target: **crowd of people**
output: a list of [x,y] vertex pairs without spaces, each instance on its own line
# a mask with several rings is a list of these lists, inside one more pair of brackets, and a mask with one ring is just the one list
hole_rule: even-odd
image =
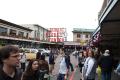
[[[21,56],[20,54],[20,50],[18,46],[12,45],[6,45],[8,46],[3,46],[5,47],[0,48],[0,80],[48,80],[48,75],[52,75],[52,72],[54,68],[55,62],[54,50],[53,52],[51,49],[51,52],[49,56],[49,61],[46,61],[45,59],[45,55],[42,55],[41,52],[37,52],[36,57],[35,59],[32,59],[28,61],[26,60],[26,56],[24,52]],[[69,65],[72,65],[69,60],[69,57],[68,57],[64,55],[64,51],[62,48],[63,52],[59,54],[61,55],[61,57],[59,73],[58,78],[58,80],[64,80],[63,75],[65,75],[68,69],[69,69]],[[72,68],[71,70],[73,71],[73,66],[71,66]],[[66,65],[67,62],[67,67]]]
[[[35,59],[32,59],[28,61],[26,61],[25,57],[26,57],[24,52],[22,56],[19,53],[19,47],[14,45],[8,45],[1,48],[0,49],[0,80],[48,80],[49,76],[50,76],[54,75],[52,74],[54,69],[55,64],[55,60],[54,51],[51,50],[51,52],[49,56],[49,60],[47,61],[46,62],[45,55],[42,55],[41,52],[38,52]],[[114,61],[112,56],[109,54],[110,52],[109,50],[105,50],[105,52],[104,53],[99,55],[94,53],[93,49],[90,48],[90,49],[80,51],[79,53],[78,60],[78,64],[80,71],[80,72],[82,75],[80,80],[95,80],[96,78],[96,69],[99,68],[100,68],[101,72],[101,76],[98,77],[98,80],[111,80],[111,75],[113,68],[114,64],[113,66]],[[62,48],[61,48],[58,55],[60,56],[59,63],[59,73],[57,77],[57,80],[63,80],[67,79],[68,75],[70,71],[74,71],[74,69],[70,59],[70,53],[64,50],[66,49]],[[118,73],[120,70],[120,66],[119,64],[116,70]],[[26,63],[26,62],[28,62],[27,66]],[[21,63],[21,67],[20,65]]]
[[[82,74],[81,80],[96,80],[96,76],[97,78],[97,80],[111,80],[111,76],[113,71],[115,67],[115,65],[114,61],[115,61],[113,57],[113,56],[110,55],[110,50],[106,49],[103,54],[96,54],[94,50],[92,49],[87,49],[89,50],[85,50],[79,53],[78,60],[78,64],[80,71]],[[118,72],[119,72],[120,68],[120,67],[119,63],[118,66],[115,71]]]
[[[33,59],[29,60],[27,66],[26,65],[25,53],[23,53],[22,57],[19,53],[20,50],[18,46],[12,45],[8,45],[6,46],[5,46],[1,48],[0,49],[0,80],[47,80],[47,78],[43,77],[46,75],[44,74],[49,74],[49,65],[47,61],[45,59],[45,55],[41,55],[41,53],[39,52],[37,53],[36,58],[37,59]],[[21,67],[20,65],[21,62]]]

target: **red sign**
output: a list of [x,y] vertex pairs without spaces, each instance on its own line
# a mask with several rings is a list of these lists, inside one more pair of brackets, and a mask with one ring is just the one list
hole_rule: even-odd
[[65,36],[66,32],[66,28],[51,28],[50,27],[49,32],[45,33],[47,34],[45,35],[49,37],[48,41],[53,42],[64,42],[64,39],[66,35]]
[[64,42],[64,38],[49,38],[48,41],[51,42]]

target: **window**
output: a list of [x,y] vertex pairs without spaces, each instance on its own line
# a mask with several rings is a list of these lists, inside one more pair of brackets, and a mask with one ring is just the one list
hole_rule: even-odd
[[24,36],[24,32],[19,31],[18,34],[19,37],[23,37]]
[[29,34],[27,33],[26,33],[26,34],[27,39]]
[[40,31],[38,29],[36,37],[40,37]]
[[79,34],[77,34],[77,38],[80,38],[81,35]]
[[85,37],[88,38],[89,35],[87,33]]
[[7,28],[0,27],[0,35],[7,35]]
[[12,36],[16,36],[16,30],[10,29],[10,35]]

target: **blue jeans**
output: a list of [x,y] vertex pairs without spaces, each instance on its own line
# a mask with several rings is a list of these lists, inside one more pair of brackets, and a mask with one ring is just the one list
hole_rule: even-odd
[[60,74],[60,72],[57,78],[57,80],[64,80],[65,74]]
[[102,80],[111,80],[111,72],[102,72],[102,76],[101,74]]

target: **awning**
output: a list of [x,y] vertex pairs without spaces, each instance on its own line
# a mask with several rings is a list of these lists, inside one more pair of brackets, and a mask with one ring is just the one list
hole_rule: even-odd
[[75,46],[79,45],[80,47],[80,43],[71,41],[67,41],[69,42],[64,42],[64,45],[77,45]]
[[99,18],[99,20],[100,24],[105,21],[114,20],[119,20],[120,18],[119,14],[120,16],[120,0],[112,0],[110,1],[109,2],[106,6],[106,7],[103,11]]
[[0,39],[13,40],[20,41],[33,42],[40,43],[40,41],[38,41],[26,39],[17,38],[4,36],[0,36]]
[[115,40],[120,39],[120,0],[112,0],[110,4],[108,6],[104,12],[104,13],[100,19],[99,18],[100,25],[101,29],[100,27],[101,36],[101,40],[103,41],[107,40],[105,41],[110,40]]

